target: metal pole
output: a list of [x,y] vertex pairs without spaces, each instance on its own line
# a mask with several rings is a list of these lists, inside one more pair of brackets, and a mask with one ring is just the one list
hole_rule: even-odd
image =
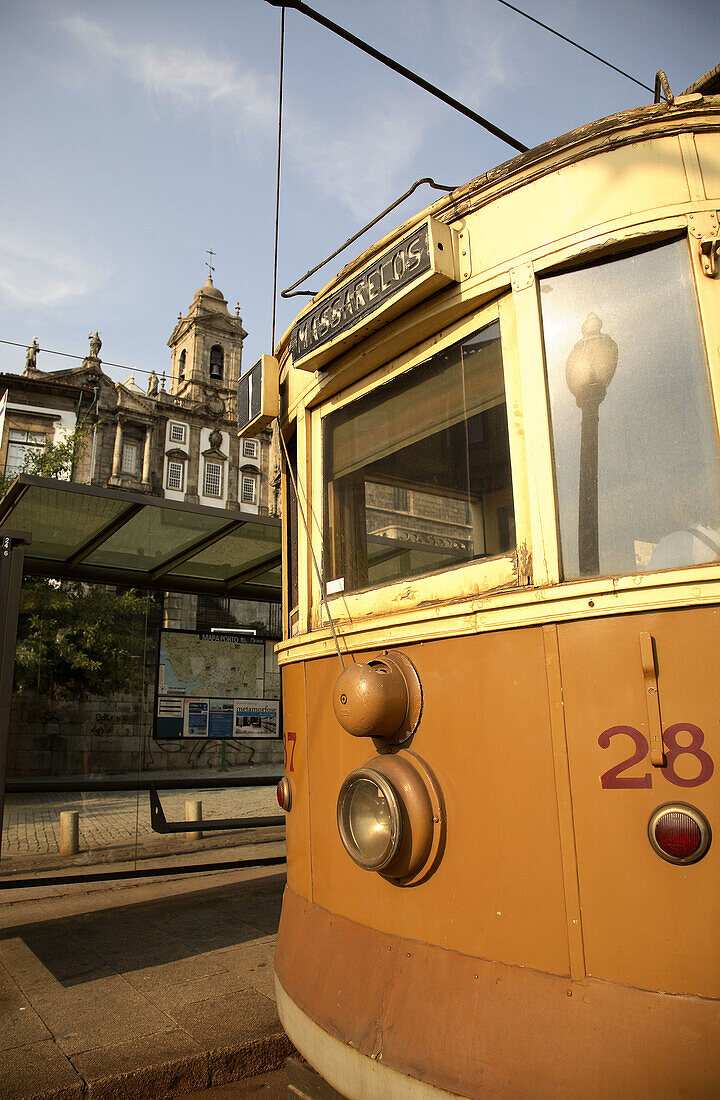
[[30,544],[30,534],[7,531],[0,534],[0,846],[2,841],[2,831],[10,722],[16,638],[23,571],[24,546]]

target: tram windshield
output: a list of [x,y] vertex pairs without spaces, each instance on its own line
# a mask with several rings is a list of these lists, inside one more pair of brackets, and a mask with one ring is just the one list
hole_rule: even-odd
[[505,553],[516,546],[508,430],[499,323],[495,322],[325,418],[324,439],[326,498],[324,568],[328,591],[351,591]]
[[686,240],[678,241],[541,280],[540,284],[551,415],[563,573],[564,577],[625,574],[711,562],[720,558],[720,468],[717,432],[695,293]]

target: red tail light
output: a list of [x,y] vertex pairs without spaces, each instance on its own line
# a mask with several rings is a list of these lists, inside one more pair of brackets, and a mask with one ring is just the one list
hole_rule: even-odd
[[290,783],[287,777],[283,777],[279,782],[276,789],[277,800],[280,808],[287,812],[290,810],[292,803],[292,791]]
[[693,864],[703,857],[709,848],[711,833],[708,821],[700,811],[686,804],[677,803],[660,806],[652,815],[648,827],[649,839],[655,851],[666,861],[677,864]]

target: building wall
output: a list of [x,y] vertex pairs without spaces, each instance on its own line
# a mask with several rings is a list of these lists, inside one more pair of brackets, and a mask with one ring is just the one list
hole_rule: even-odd
[[[50,702],[29,694],[14,696],[11,711],[11,736],[9,742],[7,772],[8,779],[40,777],[79,777],[95,775],[135,775],[139,772],[216,769],[223,765],[223,741],[156,742],[152,738],[154,692],[149,691],[145,697],[123,694]],[[283,741],[225,742],[225,767],[243,764],[283,765]]]

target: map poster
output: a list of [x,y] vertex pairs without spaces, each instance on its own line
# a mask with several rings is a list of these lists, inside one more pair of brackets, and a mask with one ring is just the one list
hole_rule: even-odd
[[275,737],[279,735],[279,700],[260,700],[256,701],[244,700],[235,702],[235,736],[239,738],[246,738],[250,737],[261,738]]
[[272,640],[255,638],[232,632],[207,632],[161,629],[159,639],[154,736],[158,739],[274,739],[280,737],[280,678]]

